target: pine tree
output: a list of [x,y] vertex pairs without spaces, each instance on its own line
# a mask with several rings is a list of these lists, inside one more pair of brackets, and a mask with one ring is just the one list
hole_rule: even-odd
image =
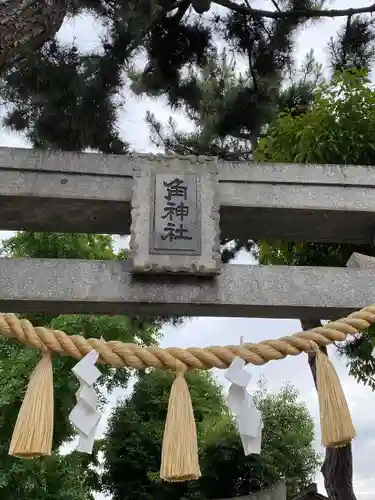
[[[13,130],[25,132],[32,145],[37,147],[77,150],[88,148],[105,152],[126,153],[128,148],[117,127],[118,111],[123,102],[119,97],[124,85],[123,72],[132,62],[133,56],[141,51],[146,55],[146,63],[141,73],[142,87],[151,95],[165,94],[173,108],[185,104],[197,110],[201,98],[199,86],[195,82],[194,71],[205,67],[216,55],[214,47],[218,41],[226,43],[235,58],[241,57],[248,63],[248,73],[243,86],[233,93],[218,120],[217,127],[220,138],[233,135],[248,140],[254,149],[265,120],[272,116],[283,75],[293,62],[293,37],[297,29],[305,25],[311,18],[341,16],[359,9],[338,12],[323,8],[326,2],[322,0],[273,0],[274,11],[262,11],[252,6],[248,0],[243,3],[221,0],[212,1],[206,0],[154,0],[55,0],[51,2],[35,2],[28,0],[31,9],[17,20],[30,22],[30,26],[48,26],[40,37],[33,31],[31,44],[22,43],[22,33],[17,31],[12,40],[6,41],[9,29],[0,30],[0,53],[5,59],[12,52],[11,64],[0,70],[2,77],[0,96],[11,106],[4,123]],[[82,54],[77,46],[61,46],[53,36],[65,15],[75,16],[87,12],[94,14],[106,28],[106,34],[95,52]],[[8,0],[0,12],[0,24],[9,17],[16,3]],[[193,71],[192,78],[185,79],[184,74]],[[11,49],[4,50],[7,42]],[[37,3],[38,10],[32,9]]]

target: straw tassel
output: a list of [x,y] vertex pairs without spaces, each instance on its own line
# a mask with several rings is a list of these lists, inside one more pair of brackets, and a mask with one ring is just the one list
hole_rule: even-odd
[[169,401],[164,433],[162,448],[160,476],[163,480],[171,482],[179,482],[198,479],[201,475],[198,458],[198,450],[196,426],[190,393],[183,373],[178,373],[172,385]]
[[14,429],[9,451],[9,455],[25,459],[30,459],[42,456],[51,455],[52,449],[53,423],[54,404],[52,363],[50,353],[44,353],[42,358],[32,373],[23,402],[20,409]]
[[337,373],[332,363],[326,355],[316,346],[314,348],[316,355],[316,380],[320,411],[322,444],[327,447],[339,447],[346,446],[349,442],[357,436],[354,428],[346,399]]

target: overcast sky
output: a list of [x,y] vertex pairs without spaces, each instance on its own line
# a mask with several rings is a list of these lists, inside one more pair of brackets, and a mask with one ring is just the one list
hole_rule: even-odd
[[[285,320],[226,318],[192,318],[183,325],[177,328],[169,326],[163,329],[162,346],[202,346],[239,343],[241,335],[246,341],[253,342],[292,334],[301,328],[298,320]],[[375,500],[375,477],[373,472],[375,463],[375,428],[373,418],[375,403],[375,396],[369,389],[357,384],[354,379],[349,377],[344,362],[338,358],[336,352],[331,348],[330,355],[339,373],[348,401],[358,436],[353,444],[354,460],[355,490],[358,500]],[[263,367],[253,368],[253,376],[252,385],[254,386],[261,375],[265,376],[271,388],[277,389],[287,381],[299,389],[302,398],[307,404],[317,424],[316,433],[317,448],[321,449],[319,445],[320,439],[317,398],[305,355],[269,363]],[[144,121],[146,110],[154,112],[159,120],[166,121],[171,114],[164,100],[139,99],[129,94],[120,116],[119,126],[123,136],[135,151],[154,151],[153,147],[149,140],[148,128]],[[313,48],[318,59],[323,63],[326,58],[326,44],[341,24],[340,20],[327,20],[319,22],[300,33],[298,37],[297,56],[300,62],[309,50]],[[71,41],[74,37],[81,47],[89,49],[97,46],[101,28],[92,18],[86,17],[73,22],[65,23],[59,34],[60,38],[65,41]],[[12,135],[0,130],[0,146],[28,147],[27,143],[22,136]],[[335,0],[330,3],[336,8],[358,7],[367,5],[371,0]],[[256,0],[251,4],[260,8],[270,8],[271,2],[264,0]],[[241,254],[237,260],[242,264],[255,264],[247,254]],[[183,129],[190,126],[183,116],[177,116],[179,126]],[[316,475],[320,492],[325,493],[320,473]],[[224,374],[215,370],[215,374],[222,383]],[[125,244],[123,240],[116,238],[116,246]],[[11,233],[0,233],[0,238],[8,237]]]

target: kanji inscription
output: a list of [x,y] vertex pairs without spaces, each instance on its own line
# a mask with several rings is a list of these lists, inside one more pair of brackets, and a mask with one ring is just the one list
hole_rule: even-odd
[[199,255],[201,251],[201,234],[200,207],[198,206],[197,187],[197,176],[186,174],[155,174],[154,178],[155,180],[153,209],[152,228],[150,240],[150,252],[155,253],[176,254]]

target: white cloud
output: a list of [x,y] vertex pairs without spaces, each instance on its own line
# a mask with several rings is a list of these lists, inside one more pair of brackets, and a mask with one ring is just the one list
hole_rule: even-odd
[[[232,344],[237,343],[243,334],[246,341],[255,342],[269,338],[275,338],[293,333],[301,328],[298,320],[283,320],[232,318],[192,318],[178,328],[167,326],[163,329],[162,346],[177,346],[181,347]],[[331,349],[330,354],[339,373],[352,414],[358,437],[353,443],[355,487],[358,500],[369,500],[375,498],[375,480],[373,476],[375,438],[372,421],[374,402],[374,396],[370,389],[357,384],[348,374],[343,360],[337,358],[336,353]],[[287,380],[300,390],[301,398],[305,400],[317,424],[317,442],[319,442],[319,414],[316,394],[305,355],[294,357],[253,368],[254,380],[264,374],[272,388],[278,388]],[[146,111],[151,110],[162,122],[167,120],[171,114],[165,100],[140,99],[126,92],[126,104],[119,117],[119,125],[123,138],[130,142],[133,149],[139,151],[150,151],[154,149],[149,140],[148,128],[144,121]],[[326,61],[326,44],[342,24],[343,19],[329,19],[315,22],[311,27],[301,30],[297,39],[297,57],[300,62],[312,47],[319,61]],[[65,23],[59,35],[61,40],[69,42],[75,38],[77,43],[85,50],[99,49],[99,38],[103,33],[102,27],[94,18],[86,17]],[[0,146],[26,147],[27,143],[21,135],[10,134],[4,130],[0,132]],[[329,3],[335,8],[347,8],[354,5],[354,0],[336,0]],[[260,8],[272,8],[271,2],[266,0],[255,0],[254,5]],[[181,128],[189,127],[189,122],[183,117],[177,114],[177,120]],[[355,5],[359,7],[367,5],[369,0],[356,0]],[[217,370],[214,374],[224,383],[223,374]],[[0,239],[9,237],[11,233],[1,232]],[[319,488],[323,492],[322,479],[318,473]],[[123,245],[123,240],[116,238],[116,247]],[[241,254],[240,258],[243,264],[248,257]],[[97,498],[103,500],[103,495]]]

